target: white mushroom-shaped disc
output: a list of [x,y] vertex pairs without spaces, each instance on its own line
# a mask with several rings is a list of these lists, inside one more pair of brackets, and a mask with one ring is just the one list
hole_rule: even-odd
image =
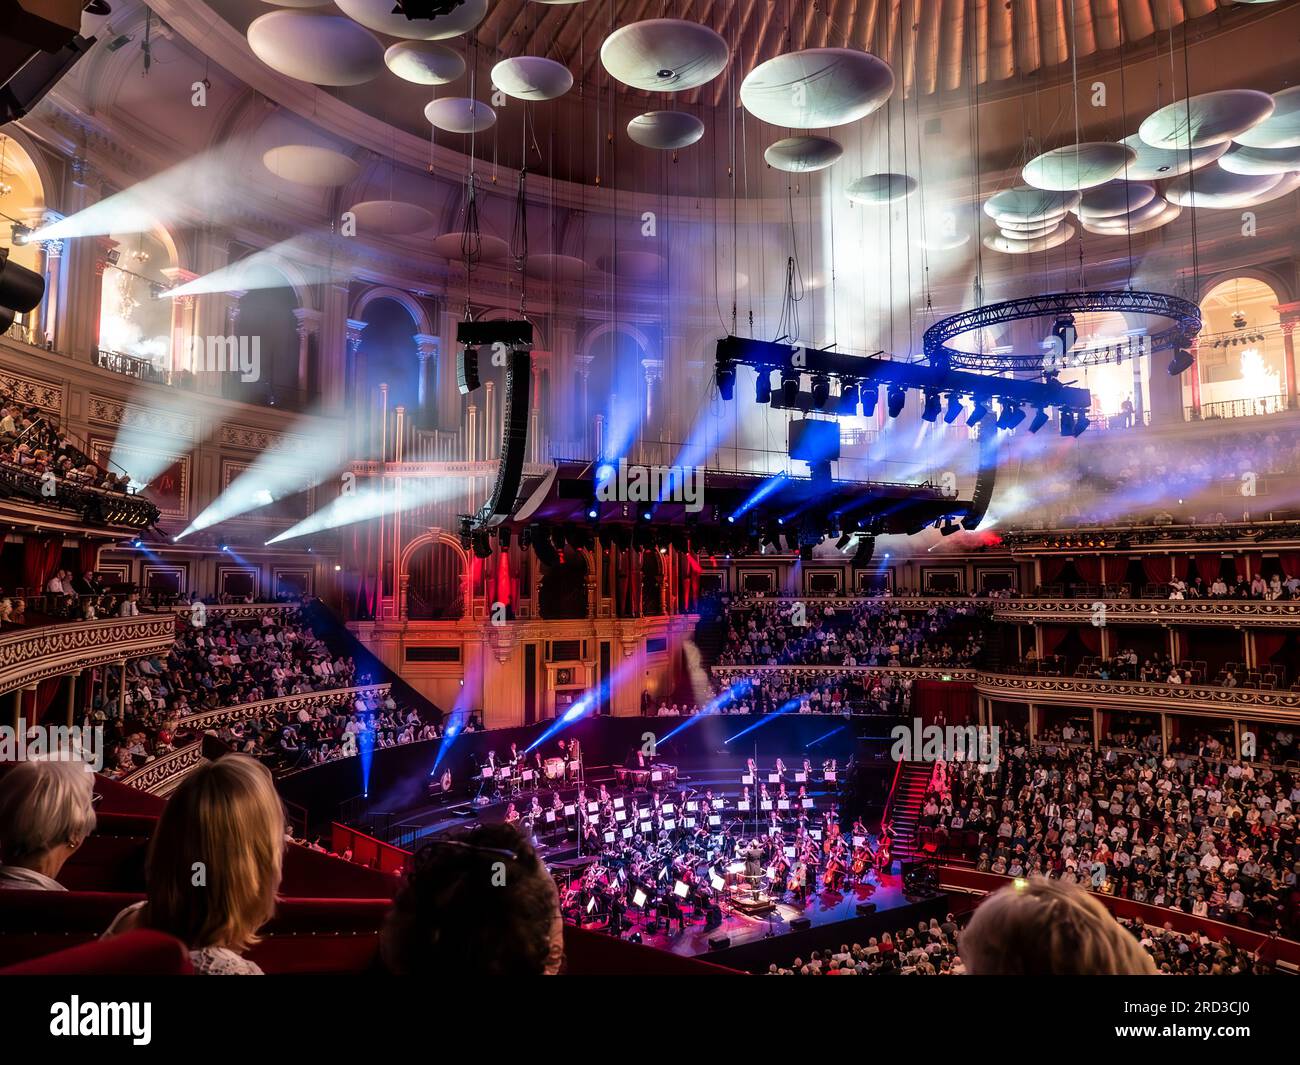
[[1024,222],[999,218],[996,222],[1002,231],[1010,233],[1029,233],[1048,228],[1054,227],[1066,219],[1068,212],[1060,212],[1048,216],[1040,220]]
[[384,60],[390,71],[403,80],[416,84],[429,85],[445,84],[462,76],[465,70],[465,62],[461,55],[447,46],[433,42],[421,41],[401,41],[390,46],[384,53]]
[[1282,148],[1255,148],[1234,146],[1219,159],[1219,167],[1233,173],[1251,175],[1282,174],[1292,171],[1300,170],[1300,147]]
[[586,263],[581,259],[571,256],[559,254],[534,254],[527,257],[524,266],[525,273],[530,277],[542,280],[566,283],[580,283],[586,280],[589,271]]
[[662,150],[674,150],[689,146],[700,140],[705,130],[704,123],[692,114],[676,111],[652,111],[637,116],[628,122],[627,131],[631,140],[644,147]]
[[1260,205],[1278,199],[1295,191],[1300,185],[1300,173],[1291,173],[1280,176],[1277,184],[1237,206],[1250,207]]
[[601,46],[601,61],[610,75],[625,85],[648,91],[677,92],[707,84],[725,69],[730,55],[726,41],[710,27],[679,19],[650,19],[624,26],[610,34]]
[[809,172],[824,169],[832,165],[841,157],[843,150],[839,143],[829,138],[810,136],[798,136],[777,141],[766,149],[764,156],[769,165],[786,172]]
[[1271,115],[1260,123],[1234,138],[1238,143],[1247,147],[1276,149],[1300,147],[1300,86],[1294,86],[1273,95],[1274,109]]
[[543,101],[555,99],[568,92],[574,81],[572,74],[566,66],[553,60],[535,56],[519,56],[506,59],[493,66],[492,81],[496,88],[510,97],[528,101]]
[[473,99],[460,97],[448,97],[431,101],[424,109],[425,118],[435,127],[448,132],[465,134],[480,132],[492,127],[496,120],[496,113],[489,105]]
[[1025,230],[1014,230],[1000,227],[1000,233],[1009,240],[1022,241],[1031,241],[1046,237],[1055,232],[1062,223],[1056,222]]
[[1088,142],[1064,146],[1044,153],[1029,161],[1023,168],[1023,177],[1028,184],[1041,189],[1063,191],[1088,189],[1099,186],[1122,174],[1126,166],[1134,161],[1136,153],[1123,145],[1111,142]]
[[317,146],[293,144],[272,148],[263,154],[263,163],[267,170],[281,179],[304,185],[318,187],[334,187],[346,184],[356,177],[360,169],[359,164],[349,157],[332,149]]
[[1167,202],[1162,196],[1156,196],[1150,201],[1143,205],[1121,215],[1102,218],[1087,217],[1081,216],[1081,220],[1104,228],[1109,225],[1128,226],[1146,221],[1160,214],[1167,207]]
[[501,261],[509,257],[509,245],[501,238],[486,234],[479,234],[476,241],[472,236],[461,231],[453,231],[442,235],[430,242],[430,247],[434,254],[449,260],[460,260],[466,257],[467,250],[479,260],[487,262]]
[[1063,224],[1046,236],[1030,240],[1015,240],[1001,234],[983,238],[983,245],[989,249],[1010,254],[1027,254],[1051,249],[1068,242],[1074,235],[1075,231],[1073,225]]
[[373,200],[355,204],[350,210],[355,214],[359,231],[390,235],[418,233],[429,228],[435,221],[433,214],[423,207],[402,201],[384,200]]
[[394,37],[417,40],[435,40],[451,38],[465,33],[477,26],[487,14],[488,0],[467,0],[448,14],[429,19],[407,19],[403,14],[394,11],[394,0],[336,0],[337,7],[353,20],[369,29]]
[[1256,90],[1234,89],[1207,93],[1172,103],[1156,111],[1140,124],[1139,135],[1142,140],[1153,147],[1185,151],[1191,148],[1205,147],[1233,140],[1267,119],[1276,107],[1272,96]]
[[894,173],[878,173],[861,177],[851,182],[846,188],[846,193],[850,201],[861,204],[878,205],[905,199],[914,193],[919,186],[917,180],[909,175]]
[[1273,189],[1282,179],[1281,175],[1240,175],[1215,167],[1197,173],[1183,176],[1170,183],[1166,190],[1166,196],[1172,202],[1182,206],[1219,209],[1245,206],[1253,199]]
[[263,63],[287,77],[314,84],[332,86],[358,85],[371,80],[382,72],[384,48],[377,38],[350,20],[337,15],[288,10],[277,10],[257,17],[248,27],[247,36],[251,50]]
[[807,49],[777,56],[758,65],[743,80],[740,92],[743,107],[756,117],[777,126],[807,129],[837,126],[858,120],[875,111],[889,99],[895,84],[894,74],[889,64],[871,53],[855,49],[834,47]]
[[1027,223],[1039,222],[1055,214],[1061,214],[1074,208],[1081,202],[1081,193],[1043,190],[1028,186],[1017,186],[994,193],[985,203],[983,209],[988,216],[999,222],[1004,220]]
[[1152,202],[1157,194],[1154,186],[1146,183],[1116,180],[1089,190],[1084,194],[1076,210],[1081,220],[1092,221],[1125,215]]
[[319,7],[323,6],[326,0],[264,0],[273,6],[287,8],[306,8]]
[[1160,210],[1140,220],[1112,219],[1091,223],[1086,221],[1082,223],[1084,230],[1095,235],[1126,236],[1140,234],[1160,228],[1178,218],[1183,210],[1180,206],[1161,199],[1152,203],[1160,205]]
[[1224,154],[1230,146],[1230,142],[1224,142],[1201,148],[1176,150],[1152,147],[1135,134],[1119,142],[1136,151],[1137,158],[1126,168],[1123,176],[1129,180],[1147,181],[1168,179],[1179,176],[1212,163]]

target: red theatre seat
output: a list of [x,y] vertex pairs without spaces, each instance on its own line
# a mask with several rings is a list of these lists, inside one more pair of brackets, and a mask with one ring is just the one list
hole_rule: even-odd
[[193,973],[188,953],[181,941],[169,935],[149,930],[128,932],[109,940],[93,941],[1,969],[0,976],[67,975],[188,975]]

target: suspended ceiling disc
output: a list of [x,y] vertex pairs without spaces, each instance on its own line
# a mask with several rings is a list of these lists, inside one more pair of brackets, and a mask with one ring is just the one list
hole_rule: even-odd
[[1153,147],[1146,143],[1136,133],[1120,142],[1137,152],[1137,159],[1128,166],[1123,176],[1130,180],[1161,180],[1176,177],[1214,162],[1228,150],[1231,142],[1223,142],[1208,147],[1179,151]]
[[1055,232],[1060,225],[1059,221],[1026,230],[1012,230],[1000,227],[1000,233],[1009,240],[1018,241],[1031,241],[1046,237]]
[[309,8],[322,6],[329,0],[264,0],[273,6],[287,8]]
[[1219,167],[1233,173],[1248,175],[1282,174],[1300,169],[1300,147],[1290,148],[1257,148],[1235,146],[1219,159]]
[[462,76],[465,71],[465,62],[461,55],[445,45],[423,41],[401,41],[390,46],[384,53],[384,61],[390,71],[403,80],[416,84],[429,85],[445,84]]
[[705,124],[693,114],[676,111],[652,111],[637,116],[628,122],[627,131],[631,140],[644,147],[662,150],[673,150],[690,146],[701,139],[705,130]]
[[[451,260],[462,260],[465,256],[465,245],[469,239],[467,235],[460,231],[453,231],[439,236],[430,243],[431,250],[440,257]],[[509,245],[501,238],[481,233],[478,238],[478,253],[477,257],[479,261],[492,262],[504,260],[509,257]]]
[[824,169],[832,165],[841,157],[843,150],[839,143],[829,138],[810,136],[798,136],[777,141],[766,149],[764,156],[769,165],[786,172],[810,172]]
[[368,29],[394,37],[418,40],[436,40],[456,37],[472,29],[482,21],[487,12],[488,0],[468,0],[448,14],[429,19],[407,19],[402,13],[394,13],[395,0],[336,0],[336,6],[352,19]]
[[529,101],[543,101],[555,99],[568,92],[574,81],[572,74],[566,66],[553,60],[535,56],[518,56],[503,60],[493,67],[491,76],[494,86],[509,97]]
[[257,17],[248,27],[247,36],[251,50],[267,66],[288,77],[318,85],[339,86],[358,85],[371,80],[383,70],[383,46],[373,35],[350,20],[337,15],[289,10],[277,10]]
[[536,254],[528,256],[525,262],[525,273],[530,277],[541,280],[568,283],[580,283],[586,280],[588,273],[588,267],[582,259],[562,254]]
[[777,56],[758,65],[743,79],[740,92],[742,105],[754,116],[773,125],[803,129],[832,127],[859,120],[882,106],[892,94],[895,83],[893,71],[887,62],[868,52],[847,48],[813,48]]
[[709,27],[680,19],[650,19],[624,26],[610,34],[601,45],[601,61],[612,77],[630,87],[653,92],[678,92],[706,84],[724,70],[730,57],[729,49],[724,39]]
[[275,147],[264,153],[262,160],[267,170],[281,179],[304,185],[319,187],[332,187],[344,185],[353,180],[360,171],[360,166],[350,157],[328,148],[298,144]]
[[1270,116],[1276,104],[1269,94],[1255,90],[1234,89],[1207,93],[1174,102],[1153,113],[1139,127],[1139,138],[1152,147],[1184,151],[1230,141],[1252,129]]
[[1039,220],[1028,222],[1009,220],[1000,218],[996,219],[999,228],[1006,232],[1033,232],[1048,227],[1054,227],[1066,219],[1068,212],[1058,212]]
[[1039,155],[1024,166],[1022,176],[1029,185],[1042,189],[1063,191],[1087,189],[1099,186],[1122,174],[1126,166],[1134,161],[1136,154],[1124,145],[1111,142],[1086,142],[1061,147]]
[[1082,223],[1084,230],[1095,235],[1123,236],[1136,235],[1160,228],[1173,221],[1181,215],[1182,209],[1179,205],[1161,201],[1163,205],[1162,209],[1154,215],[1139,221],[1124,222],[1120,220],[1111,220],[1104,223]]
[[358,230],[388,235],[409,234],[420,232],[432,226],[435,220],[433,214],[423,207],[402,201],[384,200],[373,200],[356,204],[350,209],[356,216]]
[[1300,173],[1292,173],[1281,176],[1277,184],[1256,196],[1252,197],[1240,206],[1252,207],[1278,199],[1295,191],[1300,185]]
[[1145,183],[1117,180],[1090,190],[1084,194],[1076,210],[1081,220],[1094,221],[1128,214],[1152,202],[1156,197],[1156,187]]
[[1102,229],[1113,227],[1127,232],[1132,226],[1143,223],[1161,214],[1167,207],[1167,201],[1161,196],[1157,196],[1144,205],[1122,215],[1103,218],[1081,217],[1082,221]]
[[1062,214],[1077,207],[1081,200],[1081,195],[1078,191],[1068,192],[1042,190],[1028,186],[1018,186],[997,192],[984,203],[984,212],[996,221],[1028,223],[1040,222],[1055,214]]
[[659,280],[666,265],[664,258],[656,253],[639,251],[630,251],[601,257],[596,261],[600,270],[623,279],[642,283]]
[[1170,183],[1166,190],[1166,196],[1171,202],[1184,206],[1219,209],[1246,206],[1253,199],[1270,191],[1283,179],[1280,175],[1240,175],[1216,167],[1194,174],[1183,176]]
[[1273,95],[1274,109],[1271,115],[1262,122],[1234,138],[1238,143],[1247,147],[1275,149],[1300,147],[1300,86],[1294,86]]
[[496,113],[490,106],[480,101],[461,97],[448,97],[431,101],[424,109],[425,118],[435,127],[448,132],[465,134],[480,132],[490,128],[496,122]]
[[1026,254],[1048,250],[1060,246],[1073,238],[1075,231],[1073,225],[1063,224],[1046,236],[1031,240],[1011,239],[1002,234],[988,236],[983,239],[984,247],[1009,254]]
[[909,175],[894,173],[879,173],[861,177],[851,182],[846,188],[846,193],[851,202],[870,205],[880,205],[905,199],[914,193],[919,186],[918,181]]

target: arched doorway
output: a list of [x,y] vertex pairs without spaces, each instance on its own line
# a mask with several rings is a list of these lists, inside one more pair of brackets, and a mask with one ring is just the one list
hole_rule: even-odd
[[1273,413],[1286,409],[1288,386],[1285,343],[1277,309],[1279,299],[1272,285],[1253,277],[1237,277],[1215,284],[1201,302],[1203,327],[1197,351],[1197,372],[1199,376],[1199,412],[1202,419],[1234,417]]
[[408,562],[409,579],[406,602],[406,616],[412,620],[439,620],[458,619],[464,616],[465,608],[464,598],[465,588],[463,564],[459,553],[449,544],[436,541],[417,548]]

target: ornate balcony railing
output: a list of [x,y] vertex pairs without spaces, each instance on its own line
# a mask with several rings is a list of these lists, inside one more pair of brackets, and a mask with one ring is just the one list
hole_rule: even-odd
[[[233,706],[186,716],[176,722],[175,731],[179,734],[195,734],[235,722],[273,713],[295,714],[304,708],[310,711],[352,703],[359,696],[386,696],[390,690],[389,683],[355,687],[323,690]],[[183,777],[201,761],[202,740],[198,739],[158,758],[121,778],[121,782],[153,794],[167,794],[177,786]]]
[[170,613],[53,624],[13,631],[0,636],[0,692],[32,685],[42,680],[90,668],[168,651],[175,641],[176,615]]

